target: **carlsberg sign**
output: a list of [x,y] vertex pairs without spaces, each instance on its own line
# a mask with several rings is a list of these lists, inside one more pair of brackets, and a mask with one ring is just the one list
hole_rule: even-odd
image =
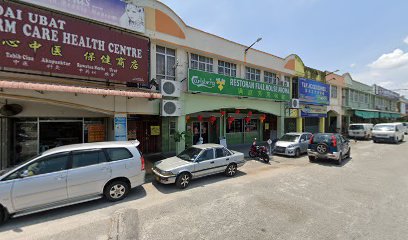
[[217,94],[248,97],[255,98],[269,99],[273,100],[286,101],[290,100],[290,88],[273,84],[248,80],[216,74],[190,69],[189,70],[189,77],[188,88],[189,92],[201,92]]

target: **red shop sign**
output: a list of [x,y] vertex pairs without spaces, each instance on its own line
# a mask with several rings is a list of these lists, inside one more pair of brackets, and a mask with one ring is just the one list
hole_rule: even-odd
[[46,75],[66,74],[88,79],[93,78],[114,81],[148,83],[148,67],[149,41],[143,38],[84,21],[40,10],[26,6],[9,2],[0,1],[0,67],[6,67],[15,69],[40,71]]

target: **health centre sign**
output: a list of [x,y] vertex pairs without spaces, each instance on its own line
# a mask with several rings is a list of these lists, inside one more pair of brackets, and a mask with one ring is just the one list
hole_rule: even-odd
[[299,78],[298,85],[299,83],[299,100],[304,103],[316,104],[321,105],[329,105],[330,103],[330,85],[320,82],[308,79],[303,78]]
[[96,79],[126,82],[144,83],[148,82],[149,41],[147,39],[81,20],[56,14],[8,1],[0,1],[0,68],[9,68],[24,72],[37,71],[44,75],[69,75],[85,79]]
[[189,92],[199,92],[234,96],[238,96],[254,98],[268,99],[282,101],[290,101],[290,88],[282,86],[267,83],[248,80],[232,77],[190,69],[189,68],[188,85]]

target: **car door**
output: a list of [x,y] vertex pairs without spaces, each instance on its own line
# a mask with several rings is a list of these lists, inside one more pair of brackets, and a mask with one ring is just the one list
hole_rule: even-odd
[[230,153],[224,148],[222,147],[218,147],[220,148],[215,148],[215,165],[214,172],[219,172],[224,171],[229,164],[232,160],[230,157]]
[[203,150],[196,160],[195,163],[194,172],[194,176],[198,177],[208,175],[212,172],[215,166],[214,151],[214,149],[210,148],[211,149],[207,149]]
[[299,142],[300,149],[301,153],[303,153],[307,151],[308,145],[307,135],[306,134],[302,134],[304,135],[301,135]]
[[45,205],[67,200],[68,197],[67,192],[67,171],[69,160],[69,153],[63,153],[61,154],[57,154],[46,156],[28,164],[16,172],[11,194],[12,199],[15,210],[19,211],[31,208],[39,207]]
[[342,136],[339,136],[341,143],[341,148],[343,156],[348,153],[350,147],[349,145],[349,141]]
[[93,195],[101,193],[105,183],[110,179],[111,173],[111,169],[108,161],[105,152],[100,149],[92,149],[90,150],[83,150],[72,152],[71,168],[68,172],[67,184],[68,196],[70,199],[79,198],[89,195]]

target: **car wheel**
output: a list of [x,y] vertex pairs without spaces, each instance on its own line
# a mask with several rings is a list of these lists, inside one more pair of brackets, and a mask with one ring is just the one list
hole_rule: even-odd
[[396,145],[399,141],[398,137],[397,136],[394,140],[394,142]]
[[268,154],[264,153],[262,153],[260,157],[260,160],[264,161],[265,163],[269,163],[270,162],[270,158]]
[[295,153],[295,157],[298,158],[300,157],[300,149],[296,149]]
[[104,194],[107,200],[113,202],[119,201],[124,199],[128,194],[130,190],[130,186],[124,181],[123,181],[117,180],[119,181],[114,181],[110,183],[105,187]]
[[308,156],[309,160],[309,162],[315,162],[316,160],[316,158],[312,156]]
[[251,158],[255,158],[256,156],[256,155],[253,151],[249,151],[249,155]]
[[0,224],[2,224],[5,220],[5,212],[3,211],[5,211],[3,207],[0,205]]
[[191,180],[191,178],[190,174],[189,174],[185,172],[186,173],[182,173],[177,177],[176,184],[180,189],[184,189],[187,188]]
[[341,152],[339,158],[337,161],[337,165],[341,165],[342,163],[343,156]]
[[228,165],[225,171],[226,176],[231,177],[235,176],[237,172],[237,165],[234,163],[232,163]]

